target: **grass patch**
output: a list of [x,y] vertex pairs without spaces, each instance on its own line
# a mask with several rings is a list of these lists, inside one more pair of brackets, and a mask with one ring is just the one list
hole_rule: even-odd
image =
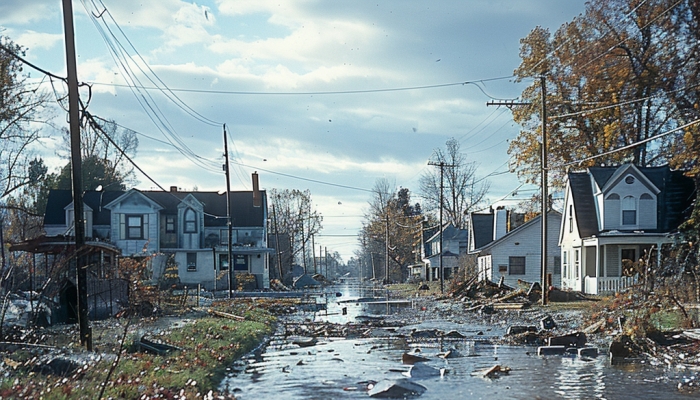
[[[182,349],[163,356],[127,351],[130,346],[128,339],[118,363],[105,387],[104,398],[190,398],[201,397],[211,392],[214,396],[229,397],[224,393],[217,393],[216,389],[233,361],[253,349],[268,335],[272,333],[276,319],[260,302],[236,300],[234,305],[223,302],[213,305],[212,308],[245,317],[244,321],[201,315],[185,325],[164,332],[156,338]],[[97,361],[91,361],[69,376],[46,375],[35,371],[38,357],[24,350],[4,355],[4,375],[0,385],[0,398],[87,399],[97,399],[115,359],[114,354]],[[140,334],[133,330],[128,335],[131,341],[138,338]],[[110,335],[101,336],[114,338],[114,334]],[[102,343],[95,343],[98,349]]]

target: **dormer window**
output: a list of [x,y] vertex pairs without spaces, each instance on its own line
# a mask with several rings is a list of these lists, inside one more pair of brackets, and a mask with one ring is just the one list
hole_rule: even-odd
[[197,219],[196,214],[194,210],[189,207],[184,213],[184,233],[197,233]]
[[634,196],[627,196],[622,199],[622,225],[637,225],[637,215],[636,202]]

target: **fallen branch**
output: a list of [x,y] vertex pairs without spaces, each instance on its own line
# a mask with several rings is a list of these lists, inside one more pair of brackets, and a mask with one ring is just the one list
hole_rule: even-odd
[[231,319],[239,321],[244,321],[246,317],[239,316],[232,314],[224,312],[208,309],[208,312],[211,314],[219,317]]

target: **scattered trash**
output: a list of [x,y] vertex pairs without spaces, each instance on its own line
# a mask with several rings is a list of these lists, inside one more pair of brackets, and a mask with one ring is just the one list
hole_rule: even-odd
[[511,369],[509,367],[505,367],[497,364],[478,373],[481,377],[488,378],[492,378],[490,379],[496,378],[502,375],[506,375],[510,373]]
[[376,398],[403,398],[411,396],[418,396],[424,393],[427,389],[427,388],[408,379],[400,379],[396,380],[382,380],[371,386],[373,387],[368,392],[369,397]]
[[139,351],[141,351],[157,355],[163,355],[167,354],[172,351],[176,351],[183,350],[178,347],[171,345],[163,343],[150,340],[144,335],[135,343]]
[[404,353],[402,356],[402,360],[403,364],[413,365],[414,363],[429,361],[429,359],[415,354],[416,353]]

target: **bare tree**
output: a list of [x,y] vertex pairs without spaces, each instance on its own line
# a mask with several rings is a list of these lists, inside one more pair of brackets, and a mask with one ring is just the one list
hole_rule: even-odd
[[[442,190],[443,203],[442,208],[446,223],[450,223],[459,228],[463,228],[466,224],[468,214],[478,206],[484,200],[490,186],[489,182],[477,178],[476,173],[478,166],[475,162],[469,162],[466,155],[460,151],[460,144],[456,139],[452,138],[446,142],[446,149],[436,149],[433,159],[433,164],[442,164],[443,166],[429,170],[420,177],[420,191],[424,200],[423,207],[425,211],[438,213],[440,206],[440,195]],[[443,176],[441,189],[441,167]]]
[[[108,176],[119,176],[121,181],[128,184],[134,183],[134,167],[126,161],[125,154],[132,158],[136,155],[139,143],[135,132],[127,128],[122,127],[114,121],[101,118],[95,116],[86,127],[81,130],[81,156],[83,160],[95,159],[105,169],[104,174]],[[63,141],[56,153],[59,157],[70,159],[70,133],[64,128]],[[105,136],[109,137],[119,148],[118,150]]]
[[22,64],[17,57],[24,54],[24,49],[6,37],[0,36],[0,196],[0,200],[21,188],[44,177],[46,170],[42,160],[36,158],[31,146],[39,141],[42,127],[50,119],[49,106],[50,95],[43,91],[35,84],[28,82],[29,75],[24,73]]
[[284,233],[288,234],[291,242],[292,254],[292,258],[303,262],[306,256],[304,249],[310,250],[310,245],[311,237],[319,232],[322,228],[322,217],[317,211],[312,209],[311,202],[311,195],[309,190],[301,191],[296,189],[292,190],[287,189],[281,190],[271,189],[269,198],[271,199],[276,220],[276,228],[279,233]]

